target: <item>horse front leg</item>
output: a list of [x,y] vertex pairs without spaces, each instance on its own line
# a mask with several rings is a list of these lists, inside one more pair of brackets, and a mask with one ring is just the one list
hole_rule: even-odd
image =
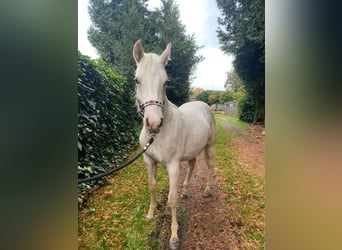
[[157,167],[157,163],[152,159],[148,156],[144,154],[144,162],[148,172],[148,180],[150,192],[150,204],[148,213],[146,217],[148,221],[154,217],[154,211],[156,207],[156,181]]
[[171,209],[172,219],[171,228],[170,249],[174,250],[179,248],[178,228],[177,215],[177,187],[180,169],[180,162],[174,162],[176,163],[169,164],[167,167],[169,179],[169,188],[168,203]]

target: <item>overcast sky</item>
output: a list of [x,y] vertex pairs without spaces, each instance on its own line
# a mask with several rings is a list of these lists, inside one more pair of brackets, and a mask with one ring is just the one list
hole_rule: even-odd
[[[190,87],[199,87],[203,89],[218,90],[223,90],[226,77],[226,73],[232,69],[232,57],[224,54],[219,48],[218,39],[216,35],[217,23],[217,17],[220,15],[215,0],[176,0],[179,6],[181,22],[185,25],[187,33],[191,35],[194,34],[198,45],[203,47],[198,53],[206,58],[203,61],[197,65],[197,69],[195,73],[195,78]],[[88,12],[88,0],[78,0],[78,48],[82,54],[88,55],[92,58],[96,58],[100,57],[96,54],[96,50],[92,47],[87,38],[87,31],[91,23]],[[148,3],[150,10],[160,6],[161,4],[160,0],[150,0]]]

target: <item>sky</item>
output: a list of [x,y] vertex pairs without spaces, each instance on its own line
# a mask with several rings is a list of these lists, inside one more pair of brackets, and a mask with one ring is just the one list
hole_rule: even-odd
[[[210,90],[224,90],[224,84],[226,79],[226,75],[232,68],[232,56],[225,55],[219,48],[219,44],[216,32],[217,26],[217,18],[220,14],[215,0],[175,0],[179,7],[181,21],[185,26],[187,34],[191,35],[194,34],[197,44],[204,47],[198,51],[198,54],[203,56],[205,59],[197,65],[193,80],[190,87],[195,88],[200,88]],[[88,12],[88,0],[78,0],[78,48],[82,54],[88,55],[92,58],[96,58],[100,57],[96,53],[96,49],[92,47],[87,38],[87,31],[91,23]],[[153,9],[161,6],[160,0],[150,0],[148,3],[148,8],[152,10]]]

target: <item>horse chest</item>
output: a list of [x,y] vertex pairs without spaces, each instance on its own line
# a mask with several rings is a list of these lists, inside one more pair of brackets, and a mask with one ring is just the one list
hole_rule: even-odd
[[169,145],[161,143],[157,141],[146,151],[146,155],[147,154],[156,161],[160,162],[161,164],[165,165],[170,162],[177,157],[177,149],[175,145],[173,144]]

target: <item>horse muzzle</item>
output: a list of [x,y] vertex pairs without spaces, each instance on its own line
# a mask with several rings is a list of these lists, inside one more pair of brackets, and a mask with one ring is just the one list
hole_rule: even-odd
[[163,123],[163,118],[157,119],[152,119],[148,117],[146,118],[145,119],[145,123],[148,130],[151,134],[156,134],[160,132],[160,128],[162,127]]

